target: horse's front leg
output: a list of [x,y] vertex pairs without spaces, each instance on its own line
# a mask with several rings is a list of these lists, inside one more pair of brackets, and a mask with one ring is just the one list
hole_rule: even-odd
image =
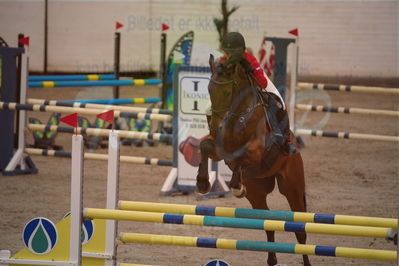
[[213,140],[209,139],[204,139],[206,140],[201,141],[200,145],[201,159],[198,170],[196,186],[196,192],[201,194],[205,194],[209,192],[211,188],[210,182],[209,181],[208,164],[208,160],[210,156],[210,155],[215,154],[215,145]]
[[242,198],[246,196],[247,190],[246,192],[246,188],[242,183],[242,169],[240,165],[239,165],[235,167],[233,169],[232,177],[230,183],[230,188],[232,189],[232,193],[235,197],[240,198]]

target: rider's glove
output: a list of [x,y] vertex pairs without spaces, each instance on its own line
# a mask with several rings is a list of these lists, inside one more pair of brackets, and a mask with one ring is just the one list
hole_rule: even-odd
[[241,66],[242,66],[246,73],[253,73],[254,69],[246,59],[242,59],[240,62]]

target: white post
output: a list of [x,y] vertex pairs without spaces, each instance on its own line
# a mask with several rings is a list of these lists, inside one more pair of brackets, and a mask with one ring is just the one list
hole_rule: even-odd
[[83,168],[84,162],[83,143],[83,139],[82,135],[73,135],[72,137],[71,180],[71,204],[70,227],[70,261],[76,265],[81,265],[81,259],[82,241],[81,239],[82,225],[83,193]]
[[[10,161],[4,171],[14,171],[20,164],[21,170],[25,170],[26,167],[24,159],[25,139],[25,132],[24,132],[26,125],[26,110],[17,110],[14,112],[19,112],[19,121],[17,121],[19,126],[18,133],[19,140],[18,138],[18,148]],[[21,104],[25,104],[26,102],[27,87],[28,77],[28,48],[29,47],[25,46],[25,52],[21,54],[21,70],[20,87],[21,85],[20,92],[20,98],[19,100]]]
[[[107,200],[106,209],[117,209],[118,200],[119,180],[120,151],[120,145],[119,134],[114,131],[110,131],[109,135],[108,150],[108,164],[107,187]],[[117,236],[117,220],[106,220],[106,240],[105,253],[111,255],[112,259],[106,261],[105,265],[108,266],[115,265],[116,247],[115,240]]]
[[298,62],[299,50],[298,39],[297,37],[295,43],[293,43],[293,51],[291,67],[290,91],[289,115],[290,126],[290,130],[294,132],[295,128],[295,112],[296,92],[297,83],[298,67]]

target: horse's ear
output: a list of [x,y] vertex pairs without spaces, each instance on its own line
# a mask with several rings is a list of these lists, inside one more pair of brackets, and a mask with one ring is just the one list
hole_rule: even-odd
[[209,63],[211,69],[211,73],[214,73],[216,68],[214,60],[214,58],[213,54],[210,54]]

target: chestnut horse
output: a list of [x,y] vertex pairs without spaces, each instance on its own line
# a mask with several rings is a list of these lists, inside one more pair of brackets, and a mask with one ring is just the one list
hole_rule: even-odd
[[[292,211],[306,212],[305,186],[303,162],[300,153],[289,155],[280,152],[278,147],[272,141],[265,111],[273,98],[269,96],[265,101],[257,87],[253,86],[253,80],[242,68],[239,64],[227,66],[220,64],[216,65],[211,54],[209,62],[212,73],[208,88],[212,106],[212,118],[209,124],[211,137],[202,141],[200,145],[201,157],[197,178],[197,192],[204,194],[210,191],[208,168],[208,158],[218,161],[224,160],[233,173],[230,186],[234,195],[238,197],[246,197],[254,209],[269,209],[266,200],[267,195],[273,191],[276,181],[279,190],[287,199]],[[277,264],[276,253],[269,252],[267,261],[269,266]],[[306,244],[306,232],[295,233],[298,243]],[[274,231],[266,231],[268,242],[274,242]],[[307,255],[303,255],[304,265],[308,266],[310,263]],[[295,140],[291,131],[291,138]],[[268,156],[271,152],[274,156]]]

